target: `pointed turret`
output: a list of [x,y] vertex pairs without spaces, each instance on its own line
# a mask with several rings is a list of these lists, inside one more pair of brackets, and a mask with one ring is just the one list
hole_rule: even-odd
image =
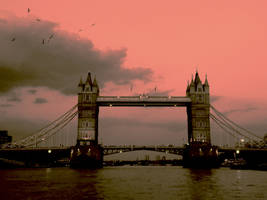
[[85,84],[90,84],[88,85],[92,86],[91,73],[89,71],[88,74]]
[[187,84],[187,85],[186,93],[187,95],[190,90],[189,80],[188,79]]
[[209,84],[207,79],[207,75],[206,73],[205,82],[203,85],[205,93],[209,93]]
[[206,73],[205,80],[204,86],[205,84],[205,86],[209,86],[207,78],[207,74]]
[[83,82],[82,78],[81,76],[80,81],[78,85],[80,87],[82,87],[84,83]]
[[201,83],[202,85],[202,83],[199,76],[198,71],[196,71],[195,78],[195,84],[198,85],[196,84]]
[[98,93],[99,91],[99,87],[95,76],[94,79],[92,86],[93,90],[93,91]]
[[94,80],[92,86],[93,84],[93,86],[98,88],[98,83],[97,85],[96,77],[94,77]]

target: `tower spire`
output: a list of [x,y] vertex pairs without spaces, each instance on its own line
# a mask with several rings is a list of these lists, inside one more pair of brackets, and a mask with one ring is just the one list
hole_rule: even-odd
[[85,83],[87,84],[88,83],[91,87],[92,85],[92,83],[91,74],[92,73],[88,72],[87,78]]
[[94,80],[92,85],[98,88],[98,84],[96,79],[96,75],[94,78]]
[[83,81],[81,76],[80,81],[78,85],[80,87],[84,86],[83,85]]
[[207,78],[207,72],[205,76],[205,81],[204,85],[207,86],[209,86]]

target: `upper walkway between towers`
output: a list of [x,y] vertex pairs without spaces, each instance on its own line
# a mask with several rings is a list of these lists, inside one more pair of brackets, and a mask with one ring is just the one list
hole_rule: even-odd
[[180,106],[187,106],[191,104],[191,100],[189,97],[177,96],[156,96],[140,95],[138,96],[101,96],[97,97],[97,101],[96,101],[99,106],[138,106],[142,107],[151,106],[166,107],[175,106],[173,107]]

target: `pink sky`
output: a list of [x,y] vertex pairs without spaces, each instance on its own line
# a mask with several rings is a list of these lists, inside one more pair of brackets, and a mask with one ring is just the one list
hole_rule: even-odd
[[[97,49],[104,51],[112,49],[117,50],[127,48],[127,54],[123,67],[127,68],[144,67],[152,69],[154,73],[152,82],[146,83],[135,81],[135,93],[147,92],[156,86],[162,91],[171,90],[170,95],[185,96],[186,83],[197,68],[203,81],[206,72],[207,73],[212,96],[219,96],[223,98],[215,102],[217,108],[222,111],[244,109],[251,107],[256,108],[250,112],[237,112],[230,115],[236,120],[244,124],[249,124],[254,128],[255,115],[261,122],[266,116],[267,85],[265,78],[267,70],[267,11],[267,2],[263,0],[249,1],[239,0],[233,1],[229,0],[221,1],[208,0],[204,1],[179,1],[175,0],[163,1],[148,0],[144,1],[138,0],[133,1],[117,0],[110,1],[82,0],[75,1],[71,0],[48,0],[44,1],[38,0],[1,0],[1,12],[7,11],[21,18],[31,17],[58,23],[61,29],[68,32],[78,34],[81,38],[91,40]],[[129,95],[129,85],[121,86],[111,83],[102,89],[102,95]],[[103,109],[101,116],[125,116],[128,111],[118,109],[112,113]],[[59,114],[63,112],[66,107],[71,107],[74,98],[62,96],[67,99],[68,104],[63,108],[59,107]],[[24,113],[26,97],[24,102],[17,105],[17,109]],[[56,103],[52,103],[50,98],[49,104],[42,105],[46,108],[57,107]],[[267,127],[260,123],[260,130],[267,132]],[[164,115],[171,116],[173,122],[175,113],[169,114],[167,110]],[[4,111],[13,116],[14,110],[10,109]],[[36,111],[35,115],[40,117],[40,112]],[[50,91],[46,91],[42,94],[50,94]],[[53,117],[48,112],[45,116]],[[32,12],[27,13],[29,7]],[[131,114],[135,117],[139,114]],[[258,134],[263,135],[263,131]]]

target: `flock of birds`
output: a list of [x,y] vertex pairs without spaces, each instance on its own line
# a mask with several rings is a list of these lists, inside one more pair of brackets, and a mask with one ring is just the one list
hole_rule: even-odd
[[[49,43],[49,42],[54,36],[54,34],[51,34],[47,39],[45,38],[44,37],[41,42],[44,46],[45,43]],[[13,37],[11,40],[11,42],[15,42],[16,41],[16,37]],[[30,15],[31,10],[29,7],[27,10],[28,15],[29,13]],[[41,22],[41,19],[40,18],[36,18],[37,23],[38,22]],[[92,27],[96,25],[94,23],[90,25],[92,26]],[[79,31],[78,32],[84,31],[82,30],[84,29],[79,29]]]
[[[49,43],[49,42],[54,36],[54,34],[51,34],[48,38],[48,39],[43,38],[41,42],[44,46],[45,43]],[[14,36],[11,40],[11,42],[15,42],[16,38]],[[32,9],[28,8],[27,11],[28,15],[31,11],[31,10]],[[36,21],[39,22],[42,20],[40,18],[36,18]],[[130,86],[130,90],[132,93],[133,89],[133,85]],[[157,85],[154,89],[155,94],[157,91]],[[79,29],[78,32],[80,32],[84,31],[83,29]],[[94,22],[92,25],[91,23],[91,26],[95,26]]]

